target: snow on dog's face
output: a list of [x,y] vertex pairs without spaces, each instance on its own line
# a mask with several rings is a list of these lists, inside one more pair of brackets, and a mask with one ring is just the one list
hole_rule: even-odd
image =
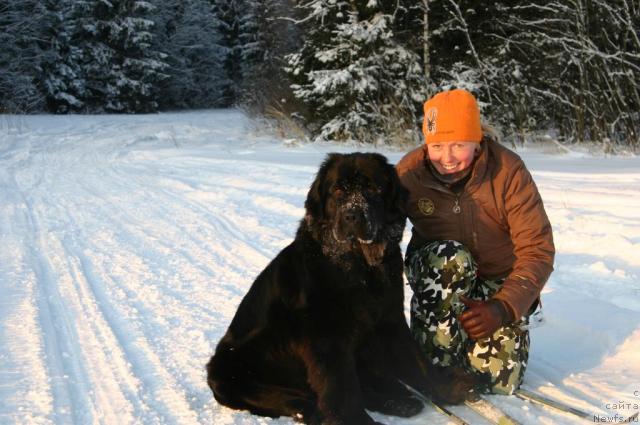
[[406,190],[401,186],[393,166],[389,164],[383,155],[369,153],[354,153],[350,154],[330,154],[322,165],[314,182],[311,187],[305,204],[306,210],[306,222],[318,239],[322,242],[325,254],[338,254],[348,251],[361,251],[369,265],[377,265],[382,261],[386,245],[390,243],[399,243],[404,226],[405,214]]

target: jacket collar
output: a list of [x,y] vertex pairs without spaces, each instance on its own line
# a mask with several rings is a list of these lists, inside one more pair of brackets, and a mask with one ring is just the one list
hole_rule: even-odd
[[491,138],[485,138],[481,144],[481,149],[480,154],[474,163],[471,176],[465,187],[465,192],[472,193],[476,191],[484,180],[489,168],[489,164],[491,153],[490,144],[495,143]]
[[[469,179],[465,186],[464,193],[471,193],[477,190],[487,173],[490,153],[489,144],[496,142],[486,137],[481,144],[481,149],[480,154],[475,160],[473,164],[473,168]],[[432,189],[443,191],[449,193],[453,193],[436,178],[433,175],[428,168],[428,159],[426,147],[423,151],[423,165],[417,169],[416,176],[420,183]]]

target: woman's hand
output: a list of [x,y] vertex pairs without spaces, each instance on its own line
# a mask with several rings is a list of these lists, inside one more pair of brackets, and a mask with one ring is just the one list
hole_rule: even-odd
[[512,319],[509,309],[501,300],[493,299],[486,301],[479,301],[470,299],[464,296],[460,295],[460,300],[464,303],[467,308],[458,318],[462,326],[468,335],[472,340],[476,340],[490,336],[498,329],[513,320]]

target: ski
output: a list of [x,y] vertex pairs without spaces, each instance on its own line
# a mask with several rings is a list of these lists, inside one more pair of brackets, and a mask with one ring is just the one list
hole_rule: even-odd
[[442,405],[433,401],[409,385],[403,382],[404,381],[399,381],[403,386],[417,398],[427,405],[432,406],[435,410],[444,415],[448,417],[448,419],[458,425],[471,425],[462,418],[451,411]]
[[535,392],[523,389],[519,389],[515,391],[515,395],[520,399],[536,403],[544,407],[552,408],[562,412],[572,414],[583,419],[592,420],[594,415],[570,406],[566,404],[552,399]]
[[465,405],[495,425],[521,425],[520,422],[504,412],[492,403],[485,399],[481,398],[475,401],[466,401]]
[[626,419],[622,421],[622,423],[626,423],[637,422],[638,417],[640,414],[640,412],[636,412],[636,413],[630,416]]
[[471,425],[462,418],[451,411],[442,405],[431,400],[427,399],[429,404],[437,411],[449,418],[449,420],[459,425]]

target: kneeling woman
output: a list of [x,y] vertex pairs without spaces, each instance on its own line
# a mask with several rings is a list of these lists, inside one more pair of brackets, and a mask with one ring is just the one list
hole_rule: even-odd
[[426,102],[423,130],[426,145],[408,153],[396,166],[403,185],[410,191],[408,214],[414,230],[405,255],[405,271],[413,293],[411,304],[411,329],[420,346],[433,363],[442,367],[461,366],[478,379],[480,391],[510,395],[521,383],[528,359],[530,322],[539,314],[541,290],[553,269],[554,247],[551,227],[534,181],[519,156],[502,146],[488,129],[481,127],[477,102],[471,93],[458,89],[437,94]]

